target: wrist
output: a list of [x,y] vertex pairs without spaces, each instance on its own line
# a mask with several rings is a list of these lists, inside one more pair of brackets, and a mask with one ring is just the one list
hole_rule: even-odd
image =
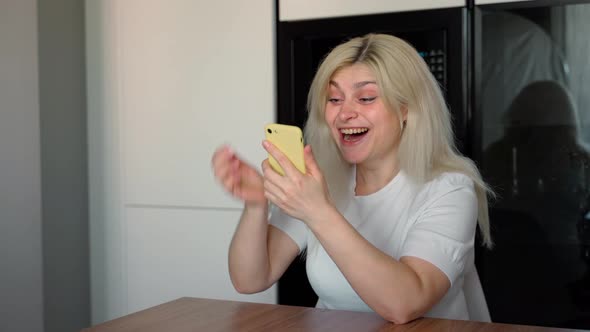
[[309,228],[313,230],[318,228],[319,226],[326,225],[332,221],[338,219],[341,215],[334,205],[330,204],[325,208],[320,209],[312,218],[311,217],[307,223]]
[[268,201],[266,200],[263,202],[248,202],[244,204],[244,208],[245,212],[250,213],[261,213],[265,214],[268,213],[269,207]]

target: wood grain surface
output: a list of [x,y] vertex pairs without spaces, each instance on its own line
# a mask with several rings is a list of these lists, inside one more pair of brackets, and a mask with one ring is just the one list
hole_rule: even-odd
[[86,332],[161,331],[175,332],[188,331],[341,331],[388,331],[392,332],[417,331],[446,331],[529,332],[572,331],[574,330],[540,327],[426,318],[422,318],[403,325],[396,325],[386,321],[374,313],[331,310],[302,307],[193,298],[185,297],[82,330]]

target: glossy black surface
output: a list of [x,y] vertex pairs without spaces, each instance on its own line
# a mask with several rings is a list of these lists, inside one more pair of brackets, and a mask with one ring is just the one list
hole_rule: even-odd
[[337,18],[287,22],[277,22],[278,121],[282,123],[303,126],[307,117],[306,105],[308,90],[316,70],[322,58],[335,46],[351,38],[369,33],[388,33],[404,39],[412,44],[423,56],[441,85],[453,114],[455,128],[460,146],[464,141],[466,124],[468,120],[466,92],[467,50],[466,30],[467,16],[465,8],[446,9]]
[[588,220],[590,189],[590,151],[588,147],[590,116],[590,92],[587,87],[590,80],[590,4],[558,2],[486,6],[476,8],[474,18],[476,59],[475,120],[480,128],[474,153],[483,175],[499,196],[490,209],[495,247],[492,251],[479,250],[477,260],[478,269],[493,321],[500,322],[590,329],[589,225]]
[[[307,117],[305,106],[309,85],[320,60],[332,47],[349,38],[371,32],[391,33],[407,40],[424,56],[427,63],[442,61],[443,68],[433,67],[453,115],[453,124],[461,151],[476,161],[486,181],[490,183],[497,195],[489,209],[495,246],[493,251],[476,247],[476,262],[493,322],[590,329],[590,217],[589,208],[590,186],[590,87],[590,1],[541,0],[450,9],[292,22],[277,22],[278,122],[303,126]],[[303,260],[297,259],[279,282],[279,304],[314,306],[317,299],[306,278]]]
[[[466,87],[467,53],[466,25],[468,21],[465,8],[447,9],[362,16],[290,22],[277,22],[278,110],[278,122],[303,127],[307,118],[306,104],[308,90],[318,65],[325,55],[335,46],[353,37],[372,32],[379,33],[388,33],[404,39],[412,44],[423,57],[440,84],[453,114],[454,124],[459,146],[464,147],[468,114],[467,108],[468,104]],[[304,259],[296,259],[279,281],[278,294],[279,304],[307,306],[315,306],[317,298],[307,280]]]

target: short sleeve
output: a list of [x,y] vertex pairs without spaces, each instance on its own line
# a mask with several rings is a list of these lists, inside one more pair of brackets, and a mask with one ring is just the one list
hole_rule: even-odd
[[466,263],[473,252],[476,224],[477,224],[478,206],[472,180],[462,175],[454,175],[437,183],[436,189],[432,199],[427,202],[425,207],[409,230],[400,257],[411,256],[423,259],[434,265],[446,274],[452,285],[465,270]]
[[301,253],[305,249],[307,245],[307,240],[308,228],[306,224],[301,221],[290,216],[285,213],[279,208],[272,204],[270,216],[270,224],[286,233],[297,245]]

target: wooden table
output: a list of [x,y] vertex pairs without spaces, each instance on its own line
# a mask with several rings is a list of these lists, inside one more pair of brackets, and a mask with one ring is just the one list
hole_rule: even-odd
[[398,332],[403,331],[509,331],[529,332],[570,331],[574,330],[526,326],[424,318],[402,325],[395,325],[384,320],[375,313],[330,310],[302,307],[192,298],[180,298],[180,299],[157,306],[83,330],[87,332],[96,331],[164,331],[168,332],[187,331],[335,331],[343,332],[382,331]]

